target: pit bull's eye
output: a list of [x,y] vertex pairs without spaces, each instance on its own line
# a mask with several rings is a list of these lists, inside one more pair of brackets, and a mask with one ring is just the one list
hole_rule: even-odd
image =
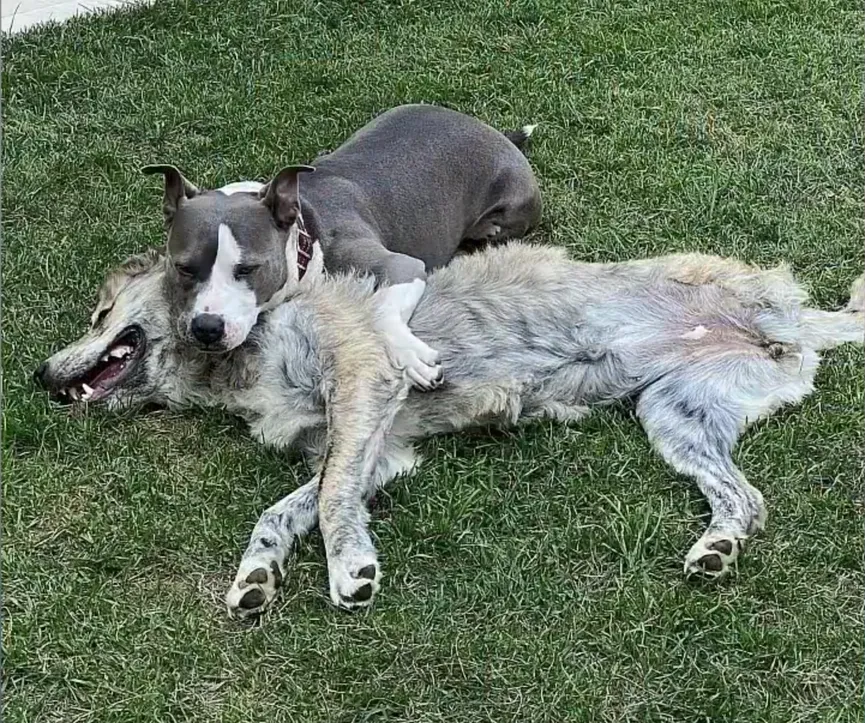
[[188,278],[192,278],[195,272],[191,267],[182,265],[176,265],[175,268],[178,274],[182,277]]
[[238,279],[246,277],[253,273],[259,266],[253,265],[239,265],[235,267],[234,274],[235,278]]

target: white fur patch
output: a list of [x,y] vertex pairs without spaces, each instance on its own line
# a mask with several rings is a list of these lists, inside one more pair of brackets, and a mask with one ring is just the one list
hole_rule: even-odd
[[324,268],[323,253],[320,244],[314,240],[312,248],[312,257],[308,263],[306,272],[300,283],[311,283],[323,276],[325,270]]
[[286,299],[289,289],[297,285],[298,279],[297,256],[298,244],[298,230],[296,224],[291,226],[285,246],[286,276],[286,283],[279,289],[259,308],[259,312],[271,310],[280,305]]
[[414,335],[408,325],[410,319],[425,290],[426,282],[420,278],[412,281],[382,288],[376,294],[380,300],[378,326],[385,336],[388,354],[394,367],[405,372],[415,387],[422,389],[433,389],[441,382],[442,372],[438,353]]
[[318,242],[314,241],[312,247],[312,256],[308,261],[304,277],[299,280],[298,258],[299,236],[297,225],[292,225],[286,242],[285,255],[287,268],[286,283],[267,301],[260,307],[259,312],[271,310],[275,308],[285,300],[289,290],[297,285],[308,285],[313,283],[324,275],[324,268],[323,253]]
[[698,340],[702,338],[708,334],[709,330],[705,327],[701,325],[699,325],[692,330],[684,334],[679,338],[690,340]]
[[220,224],[218,231],[218,249],[210,277],[197,298],[193,311],[193,316],[205,313],[218,315],[223,319],[225,326],[224,345],[226,349],[232,349],[243,342],[257,321],[259,312],[255,293],[245,281],[234,278],[234,267],[241,262],[241,250],[230,228],[225,224]]
[[253,181],[241,181],[237,182],[233,182],[216,190],[227,196],[229,196],[235,193],[247,192],[258,193],[264,186],[264,184]]

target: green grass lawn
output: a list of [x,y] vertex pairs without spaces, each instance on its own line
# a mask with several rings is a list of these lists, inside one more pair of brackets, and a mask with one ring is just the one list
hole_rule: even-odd
[[736,458],[770,505],[769,528],[748,550],[734,579],[716,586],[686,583],[681,560],[707,520],[707,507],[695,487],[657,459],[628,410],[602,411],[578,428],[544,424],[507,434],[446,437],[426,444],[423,471],[379,497],[372,524],[386,577],[373,611],[354,616],[333,610],[327,602],[325,559],[317,534],[304,545],[277,606],[257,628],[228,621],[221,601],[258,513],[306,477],[299,463],[255,446],[238,422],[218,414],[70,415],[50,406],[29,380],[38,360],[81,333],[106,267],[162,239],[160,182],[137,172],[146,162],[174,162],[202,186],[268,176],[284,163],[308,161],[389,106],[413,100],[446,104],[504,128],[540,123],[530,154],[545,196],[545,219],[538,238],[583,259],[612,260],[683,250],[710,251],[768,264],[787,259],[823,306],[838,306],[863,263],[862,10],[853,0],[545,1],[218,0],[171,3],[4,38],[3,303],[4,424],[3,575],[5,713],[9,722],[145,721],[724,721],[862,721],[863,480],[861,451],[865,386],[860,348],[830,352],[808,403],[761,423],[744,437]]

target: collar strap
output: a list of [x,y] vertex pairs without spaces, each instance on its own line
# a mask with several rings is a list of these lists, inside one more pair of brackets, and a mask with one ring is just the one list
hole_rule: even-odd
[[302,216],[299,212],[296,219],[296,224],[298,232],[298,245],[297,258],[298,280],[302,279],[307,270],[309,262],[312,258],[314,241],[306,229]]

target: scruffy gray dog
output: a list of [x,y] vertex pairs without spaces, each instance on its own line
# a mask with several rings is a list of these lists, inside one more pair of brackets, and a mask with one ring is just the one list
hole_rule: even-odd
[[711,256],[681,255],[621,263],[598,264],[570,262],[562,250],[514,243],[459,259],[433,274],[409,324],[416,336],[439,350],[449,374],[443,387],[422,395],[390,364],[379,323],[380,300],[369,278],[322,276],[320,252],[284,304],[264,316],[245,345],[225,354],[207,354],[179,344],[172,334],[165,288],[166,260],[155,252],[131,259],[107,277],[88,334],[46,361],[36,375],[59,399],[82,398],[114,407],[151,402],[173,406],[196,404],[222,406],[245,419],[257,439],[278,447],[297,445],[313,457],[318,472],[311,481],[266,510],[256,525],[227,598],[229,610],[239,617],[260,613],[272,602],[284,577],[292,543],[319,524],[326,547],[332,603],[349,609],[369,605],[380,585],[380,566],[369,534],[366,502],[378,487],[418,464],[412,445],[418,439],[479,424],[510,425],[526,419],[546,417],[573,423],[595,406],[630,398],[654,448],[675,470],[694,478],[712,508],[711,523],[685,557],[685,572],[717,577],[727,572],[748,538],[763,527],[767,516],[762,496],[736,466],[730,454],[746,425],[811,393],[822,349],[865,340],[865,283],[856,281],[847,308],[831,313],[806,306],[806,295],[785,267],[766,270]]

